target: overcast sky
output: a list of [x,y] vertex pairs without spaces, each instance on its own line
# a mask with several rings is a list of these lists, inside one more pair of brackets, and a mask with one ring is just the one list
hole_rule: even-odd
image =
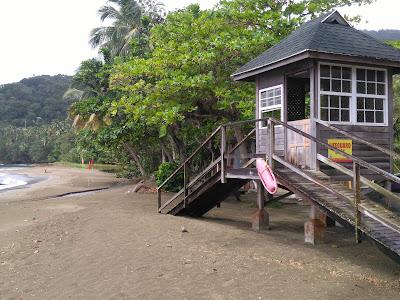
[[[0,36],[1,40],[0,47],[0,84],[18,81],[26,77],[45,74],[65,74],[72,75],[82,60],[96,56],[97,52],[91,49],[88,44],[88,36],[91,29],[100,25],[97,13],[98,8],[104,4],[107,0],[26,0],[12,1],[0,0]],[[356,27],[364,29],[400,29],[400,19],[399,14],[400,0],[379,0],[374,4],[369,6],[348,8],[339,10],[343,13],[354,15],[360,14],[364,21]],[[184,7],[190,3],[199,2],[203,8],[211,8],[218,0],[163,0],[168,10]]]

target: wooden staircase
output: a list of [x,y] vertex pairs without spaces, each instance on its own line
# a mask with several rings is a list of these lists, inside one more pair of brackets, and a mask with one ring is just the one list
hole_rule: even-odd
[[[269,163],[272,167],[280,185],[297,196],[317,207],[329,217],[345,226],[354,230],[356,241],[360,242],[362,237],[366,237],[376,242],[381,249],[394,258],[400,259],[400,218],[398,214],[362,195],[361,190],[362,184],[380,193],[388,199],[400,203],[399,196],[360,175],[360,168],[364,168],[372,171],[391,181],[400,183],[400,179],[389,173],[356,157],[343,152],[294,127],[272,118],[233,123],[221,126],[162,184],[158,187],[158,205],[160,213],[198,217],[203,215],[213,208],[217,206],[231,194],[250,181],[259,179],[253,164],[259,154],[240,156],[240,162],[233,166],[232,159],[236,157],[235,152],[248,141],[254,133],[254,129],[233,147],[227,148],[227,131],[233,126],[241,126],[268,120],[269,136],[269,151],[267,155]],[[342,183],[332,181],[328,175],[320,171],[312,170],[307,170],[295,165],[274,152],[274,131],[275,125],[279,125],[316,143],[323,147],[330,149],[353,161],[353,168],[349,169],[330,160],[318,154],[317,159],[322,163],[341,172],[352,180],[353,189],[348,188]],[[190,164],[199,153],[209,144],[215,144],[215,139],[218,140],[220,155],[199,171],[193,179],[189,179],[190,169]],[[171,179],[183,173],[183,188],[167,200],[162,202],[162,189]],[[341,134],[362,142],[397,159],[400,158],[398,154],[374,145],[355,136],[350,133],[337,129]],[[334,126],[329,125],[330,130],[336,130]]]

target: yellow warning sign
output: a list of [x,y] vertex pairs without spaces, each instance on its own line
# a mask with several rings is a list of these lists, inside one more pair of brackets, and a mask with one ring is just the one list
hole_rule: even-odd
[[[353,151],[352,144],[352,140],[342,139],[328,139],[328,144],[348,154],[352,155],[352,149]],[[352,160],[347,158],[346,158],[333,150],[328,149],[328,158],[335,162],[352,162]]]

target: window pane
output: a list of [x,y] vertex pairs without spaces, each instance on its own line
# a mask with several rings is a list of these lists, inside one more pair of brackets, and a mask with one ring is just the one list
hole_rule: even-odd
[[325,77],[330,78],[330,66],[325,65],[321,65],[320,70],[321,74],[320,75],[321,77]]
[[384,117],[383,112],[379,111],[375,112],[375,118],[376,118],[375,122],[378,123],[384,123]]
[[339,108],[339,96],[331,96],[330,99],[330,107],[333,108]]
[[267,105],[267,100],[262,100],[261,103],[261,107],[266,107]]
[[261,92],[260,98],[263,99],[265,99],[267,95],[268,94],[264,91],[265,92]]
[[374,112],[372,111],[366,111],[365,114],[365,122],[370,123],[374,123]]
[[375,109],[378,110],[383,110],[383,99],[375,99]]
[[365,90],[366,87],[365,82],[357,82],[357,93],[364,94],[366,93]]
[[385,84],[377,84],[377,95],[385,95]]
[[373,110],[374,108],[374,99],[372,98],[366,98],[365,101],[365,109],[368,109]]
[[342,78],[345,79],[351,79],[351,68],[343,67],[342,70]]
[[347,81],[345,80],[343,81],[342,82],[342,91],[346,93],[351,93],[351,81]]
[[367,70],[367,79],[368,81],[372,81],[375,82],[376,80],[376,71],[374,70]]
[[350,115],[349,110],[342,110],[341,113],[341,121],[344,122],[349,122],[350,120]]
[[341,78],[341,67],[333,66],[332,67],[332,78]]
[[364,112],[362,111],[358,111],[357,114],[357,122],[365,123],[364,122]]
[[357,109],[364,109],[364,98],[357,98]]
[[330,121],[339,121],[339,110],[337,109],[331,109],[330,112]]
[[[281,111],[280,109],[276,109],[278,110],[266,111],[262,112],[261,114],[261,118],[265,118],[272,117],[276,119],[281,120]],[[264,127],[268,126],[267,125],[267,121],[264,121],[262,125]]]
[[321,120],[325,121],[329,121],[328,116],[328,109],[321,109]]
[[377,71],[377,81],[380,82],[385,82],[385,72],[383,71]]
[[269,90],[267,93],[267,97],[270,98],[274,97],[274,91],[273,90]]
[[276,90],[275,88],[275,96],[280,96],[281,94],[281,88],[277,88]]
[[357,80],[360,80],[365,81],[365,70],[363,69],[357,69]]
[[375,95],[376,93],[376,84],[374,83],[368,83],[367,86],[367,94],[370,94]]
[[341,81],[339,80],[332,80],[332,91],[337,92],[341,92]]
[[322,95],[321,98],[321,107],[329,107],[329,96],[325,95]]
[[349,108],[350,106],[350,101],[349,97],[343,97],[345,96],[341,97],[341,108]]
[[330,80],[328,79],[321,79],[321,90],[324,91],[330,91]]

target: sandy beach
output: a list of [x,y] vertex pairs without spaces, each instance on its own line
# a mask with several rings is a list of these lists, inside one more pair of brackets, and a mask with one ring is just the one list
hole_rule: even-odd
[[[246,195],[241,202],[229,200],[200,219],[194,219],[161,215],[156,212],[156,195],[151,193],[126,193],[133,186],[130,181],[116,178],[113,174],[54,166],[38,166],[17,172],[34,177],[43,177],[42,181],[24,188],[0,193],[0,299],[349,299],[400,299],[400,265],[392,261],[367,241],[356,246],[352,232],[338,227],[328,229],[325,243],[314,246],[306,245],[303,240],[303,225],[307,215],[308,207],[294,204],[285,204],[281,207],[269,208],[271,224],[271,230],[260,233],[251,231],[250,219],[255,210],[255,194]],[[58,197],[73,192],[86,191],[103,188],[97,192]],[[181,233],[182,225],[189,232]]]

